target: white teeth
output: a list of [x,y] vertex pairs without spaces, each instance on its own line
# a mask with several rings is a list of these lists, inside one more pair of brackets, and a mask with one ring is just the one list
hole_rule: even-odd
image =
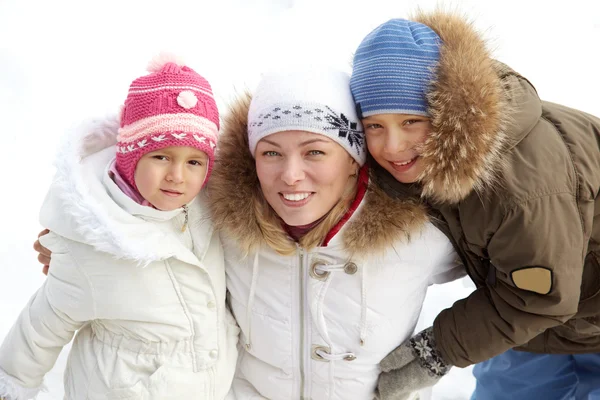
[[402,166],[406,165],[410,163],[415,159],[413,157],[413,159],[403,162],[394,162],[393,164],[398,166]]
[[311,194],[307,192],[308,193],[302,193],[286,194],[282,194],[285,199],[291,201],[300,201],[305,199]]

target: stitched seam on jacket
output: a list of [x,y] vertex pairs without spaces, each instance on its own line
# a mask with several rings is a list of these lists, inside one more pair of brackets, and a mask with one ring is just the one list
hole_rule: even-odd
[[[271,315],[264,313],[258,311],[253,307],[251,311],[255,315],[268,319],[281,323],[291,324],[290,321],[292,320],[289,320],[277,318]],[[231,296],[232,301],[233,301],[237,302],[240,306],[245,307],[244,302],[241,301]]]
[[[519,207],[529,202],[547,197],[557,196],[562,195],[568,195],[576,198],[575,194],[569,191],[557,191],[555,192],[551,192],[540,194],[532,195],[532,196],[514,203],[506,209],[505,216]],[[576,202],[576,206],[579,214],[579,209]]]
[[191,349],[193,369],[195,373],[198,371],[197,367],[195,347],[194,348],[195,330],[191,316],[187,306],[183,298],[179,285],[176,280],[171,268],[167,260],[165,260],[164,263],[172,283],[174,289],[178,297],[181,306],[190,326],[191,334]]
[[[90,318],[90,320],[96,319],[97,316],[95,296],[95,291],[93,286],[89,277],[81,267],[77,259],[73,255],[72,249],[67,240],[62,237],[57,235],[60,241],[64,244],[68,251],[66,253],[71,260],[77,271],[82,275],[90,290],[91,294],[91,301],[93,318]],[[49,300],[53,296],[48,296]]]
[[93,370],[93,378],[91,379],[88,379],[85,392],[86,392],[86,396],[85,400],[89,400],[90,398],[90,388],[92,380],[92,379],[96,378],[99,373],[98,371],[99,363],[99,357],[96,357],[96,362]]
[[[574,157],[569,147],[564,138],[563,132],[559,130],[553,122],[547,118],[542,116],[544,120],[551,124],[551,125],[558,134],[561,139],[562,143],[563,143],[571,161],[571,166],[573,170],[575,177],[573,190],[574,188],[575,205],[577,209],[580,219],[581,231],[583,237],[585,238],[584,222],[583,217],[581,210],[579,206],[579,195],[580,185],[579,181],[580,175],[575,162]],[[584,244],[583,252],[582,257],[585,258],[587,246]]]

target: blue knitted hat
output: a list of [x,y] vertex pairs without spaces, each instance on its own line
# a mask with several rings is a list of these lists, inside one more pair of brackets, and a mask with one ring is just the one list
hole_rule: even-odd
[[441,39],[432,29],[423,24],[402,19],[393,19],[376,28],[364,38],[355,53],[350,84],[358,114],[360,118],[386,113],[411,114],[428,116],[427,92],[439,59]]

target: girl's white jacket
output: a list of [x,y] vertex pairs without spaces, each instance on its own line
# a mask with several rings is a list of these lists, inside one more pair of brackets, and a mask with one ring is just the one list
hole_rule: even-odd
[[225,304],[225,278],[222,246],[207,214],[202,194],[189,204],[189,224],[183,233],[184,210],[164,212],[141,206],[123,194],[109,177],[107,169],[115,154],[114,144],[118,126],[114,118],[90,122],[78,129],[59,154],[56,177],[41,209],[41,224],[53,232],[43,238],[43,244],[53,252],[48,279],[27,304],[0,349],[0,396],[12,400],[33,398],[42,386],[44,376],[53,366],[59,353],[77,331],[65,373],[65,398],[70,400],[99,399],[224,399],[230,389],[237,357],[236,345],[239,331]]
[[412,335],[429,285],[452,280],[464,275],[464,269],[455,262],[455,254],[447,238],[427,220],[425,211],[420,205],[391,199],[369,181],[363,169],[360,180],[362,187],[368,186],[364,195],[355,200],[351,217],[336,227],[322,246],[309,250],[298,247],[294,255],[282,257],[264,243],[263,236],[267,231],[263,219],[252,211],[258,192],[254,162],[248,150],[245,118],[249,99],[240,99],[225,123],[220,138],[219,159],[224,161],[215,167],[209,183],[214,220],[221,230],[231,307],[241,329],[241,350],[233,391],[238,399],[298,399],[373,400],[380,371],[379,362],[390,352]]

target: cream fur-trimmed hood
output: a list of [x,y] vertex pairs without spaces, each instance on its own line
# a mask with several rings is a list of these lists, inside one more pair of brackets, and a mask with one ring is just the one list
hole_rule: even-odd
[[[55,164],[57,171],[40,212],[40,221],[43,226],[58,234],[71,240],[87,244],[99,251],[111,254],[117,258],[131,259],[143,265],[174,256],[182,246],[177,240],[153,224],[152,220],[167,220],[179,214],[180,210],[164,212],[148,208],[147,213],[140,214],[144,219],[130,214],[113,201],[103,181],[107,166],[116,154],[115,147],[119,121],[115,115],[104,118],[86,120],[67,133],[59,149]],[[202,213],[198,200],[190,203],[190,213],[194,212],[196,216]],[[199,223],[209,222],[207,218],[196,219],[192,222]],[[212,235],[212,226],[206,224],[207,235]]]
[[[210,206],[215,227],[236,241],[245,252],[251,252],[264,243],[264,236],[274,233],[266,231],[263,225],[264,218],[254,209],[255,199],[262,195],[256,171],[254,159],[249,151],[247,129],[247,119],[251,96],[247,94],[238,97],[234,102],[224,120],[223,128],[219,140],[214,170],[208,185],[210,196]],[[419,232],[427,220],[426,212],[423,206],[411,200],[395,200],[370,183],[361,209],[348,221],[339,234],[343,235],[344,247],[354,254],[371,254],[381,252],[398,240],[408,241],[411,234]]]
[[480,192],[501,183],[500,171],[504,167],[506,150],[515,145],[527,134],[541,115],[541,103],[532,85],[525,79],[503,64],[492,59],[483,39],[470,22],[461,16],[440,11],[431,13],[419,12],[411,19],[431,27],[442,40],[437,76],[428,93],[429,107],[433,130],[421,149],[421,157],[425,168],[420,180],[423,187],[422,195],[438,201],[455,203],[465,198],[474,190]]

